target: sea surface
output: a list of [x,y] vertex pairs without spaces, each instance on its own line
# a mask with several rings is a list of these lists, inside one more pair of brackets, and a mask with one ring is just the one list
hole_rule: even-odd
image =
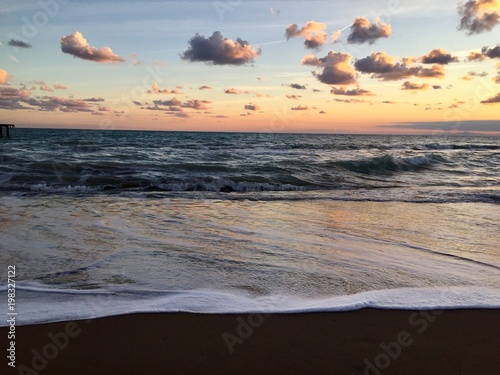
[[416,309],[445,308],[500,308],[500,137],[466,136],[412,136],[165,132],[32,129],[15,128],[9,138],[0,138],[0,300],[7,301],[7,267],[15,265],[17,324],[90,318],[134,312],[187,311],[204,313],[340,311],[369,307]]

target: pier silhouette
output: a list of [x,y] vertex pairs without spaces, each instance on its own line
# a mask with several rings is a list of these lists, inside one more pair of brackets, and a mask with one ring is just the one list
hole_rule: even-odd
[[10,131],[8,131],[12,128],[15,128],[15,125],[11,124],[0,124],[0,138],[3,138],[3,131],[4,127],[6,130],[6,136],[9,137],[10,135]]

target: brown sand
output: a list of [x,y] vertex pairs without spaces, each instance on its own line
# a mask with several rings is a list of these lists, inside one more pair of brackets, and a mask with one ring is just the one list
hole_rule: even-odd
[[[7,365],[8,360],[2,355],[0,374],[128,375],[171,374],[382,374],[500,375],[500,310],[448,310],[441,313],[366,309],[342,313],[279,314],[267,316],[253,315],[221,315],[170,313],[128,315],[85,321],[68,322],[16,327],[16,371]],[[3,353],[7,347],[7,329],[0,330]]]

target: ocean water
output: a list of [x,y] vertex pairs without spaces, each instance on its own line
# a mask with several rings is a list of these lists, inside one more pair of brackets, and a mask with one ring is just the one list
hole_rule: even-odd
[[0,139],[0,296],[7,298],[7,266],[16,265],[16,299],[19,324],[87,318],[135,312],[161,311],[228,312],[288,312],[350,310],[366,307],[420,309],[435,308],[500,307],[500,137],[318,135],[294,134],[216,133],[14,129],[12,137]]

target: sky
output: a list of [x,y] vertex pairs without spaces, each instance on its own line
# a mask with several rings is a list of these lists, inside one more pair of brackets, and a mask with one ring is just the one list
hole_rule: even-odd
[[38,127],[194,131],[430,134],[469,133],[500,135],[500,0],[440,1],[378,0],[300,1],[272,0],[150,1],[84,0],[3,0],[0,10],[0,123],[13,123],[20,127]]

